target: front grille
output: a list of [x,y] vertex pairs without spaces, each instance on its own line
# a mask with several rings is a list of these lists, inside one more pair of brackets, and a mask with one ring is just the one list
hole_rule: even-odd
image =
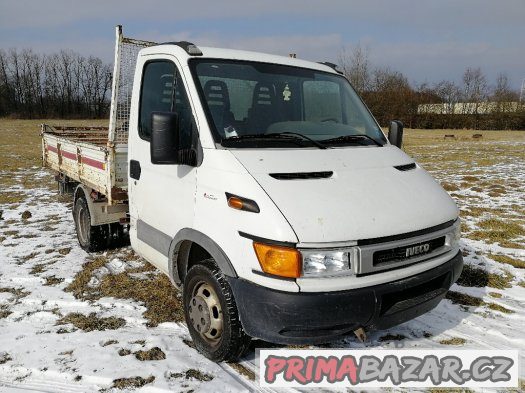
[[438,238],[424,242],[417,243],[404,246],[374,252],[373,257],[373,266],[380,266],[388,263],[406,261],[416,257],[422,256],[428,254],[445,245],[445,236],[443,236]]

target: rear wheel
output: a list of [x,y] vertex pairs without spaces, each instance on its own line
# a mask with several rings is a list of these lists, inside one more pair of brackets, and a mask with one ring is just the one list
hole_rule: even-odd
[[188,272],[184,282],[183,296],[185,316],[189,331],[197,349],[208,358],[214,361],[235,361],[247,350],[251,339],[243,330],[231,288],[213,259],[208,259],[192,267]]
[[106,226],[101,225],[99,226],[91,226],[91,218],[88,205],[84,195],[80,195],[76,200],[74,205],[73,214],[77,236],[80,245],[86,252],[92,252],[99,251],[107,247],[107,239],[108,233]]

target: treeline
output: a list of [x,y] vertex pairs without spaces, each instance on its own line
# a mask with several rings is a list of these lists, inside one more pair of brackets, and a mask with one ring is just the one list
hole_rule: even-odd
[[[467,68],[463,75],[461,84],[446,80],[431,84],[426,83],[414,86],[410,84],[406,76],[387,67],[375,67],[370,63],[367,49],[358,45],[349,51],[342,50],[339,61],[342,71],[362,97],[381,125],[387,126],[392,119],[402,120],[406,126],[413,128],[458,128],[481,129],[514,129],[525,130],[525,106],[508,104],[519,102],[519,94],[510,88],[508,77],[503,73],[499,74],[495,85],[491,86],[480,68]],[[429,109],[417,112],[420,105],[426,105]],[[454,111],[459,105],[460,111]],[[465,106],[459,103],[470,103]],[[434,106],[429,104],[439,104]]]
[[100,59],[92,56],[86,57],[72,51],[62,51],[58,53],[47,55],[38,54],[29,49],[20,50],[14,49],[6,51],[0,49],[0,116],[10,116],[16,118],[47,118],[51,117],[70,118],[99,118],[107,116],[109,111],[109,97],[111,88],[112,70],[111,66],[103,63]]
[[[446,80],[432,84],[411,85],[406,76],[387,67],[375,67],[370,63],[367,49],[358,45],[349,51],[342,51],[339,61],[344,73],[362,97],[380,123],[386,127],[392,119],[402,120],[407,127],[416,128],[525,129],[525,106],[520,106],[521,110],[509,109],[509,103],[515,103],[519,100],[518,93],[512,90],[505,74],[499,75],[494,86],[490,86],[481,68],[466,68],[461,84]],[[16,118],[102,118],[108,116],[110,102],[112,67],[95,56],[85,57],[71,50],[48,55],[37,54],[30,49],[0,50],[0,116],[8,116]],[[464,102],[469,103],[464,112],[449,110]],[[438,104],[428,110],[418,110],[419,105]],[[490,110],[486,109],[489,102]]]

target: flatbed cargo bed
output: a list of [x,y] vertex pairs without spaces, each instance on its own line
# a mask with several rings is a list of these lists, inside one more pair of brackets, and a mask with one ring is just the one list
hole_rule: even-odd
[[89,187],[108,197],[111,204],[127,202],[127,144],[114,145],[108,141],[108,127],[61,127],[42,124],[42,147],[43,165],[55,171],[73,181],[84,184]]

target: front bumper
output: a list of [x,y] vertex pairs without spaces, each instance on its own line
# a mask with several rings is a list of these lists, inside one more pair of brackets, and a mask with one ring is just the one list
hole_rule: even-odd
[[360,327],[365,327],[371,330],[388,328],[412,319],[425,313],[434,308],[444,297],[451,286],[461,273],[464,262],[460,251],[456,256],[439,266],[420,274],[384,284],[363,288],[334,292],[294,293],[278,291],[252,283],[242,279],[228,278],[234,294],[243,327],[247,334],[253,337],[280,344],[313,344],[331,341]]

